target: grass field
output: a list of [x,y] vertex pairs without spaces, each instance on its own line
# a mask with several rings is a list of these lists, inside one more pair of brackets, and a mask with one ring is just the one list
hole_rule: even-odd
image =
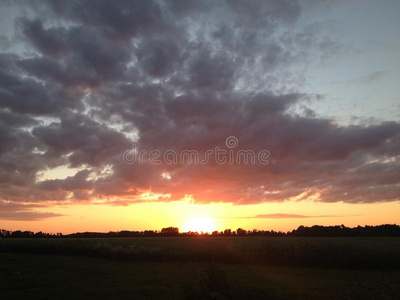
[[395,269],[400,270],[400,238],[306,238],[284,237],[275,238],[257,237],[200,237],[196,238],[184,237],[159,237],[155,238],[129,238],[77,239],[4,239],[0,241],[0,252],[48,254],[79,255],[94,257],[123,259],[134,261],[183,262],[191,262],[248,264],[329,268],[388,269]]
[[[400,299],[400,293],[400,239],[394,238],[191,238],[133,238],[125,239],[0,239],[0,299],[59,299],[90,299],[94,298],[117,299]],[[356,259],[357,263],[347,263],[352,259]]]

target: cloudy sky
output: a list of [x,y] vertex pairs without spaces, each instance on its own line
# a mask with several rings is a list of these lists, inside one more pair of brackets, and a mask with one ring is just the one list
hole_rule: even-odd
[[[326,224],[344,224],[349,226],[400,222],[400,1],[347,0],[211,1],[2,1],[0,5],[0,228],[56,232],[160,229],[166,226],[177,226],[183,229],[196,220],[202,220],[214,229],[232,228],[289,230],[301,225]],[[207,163],[199,164],[189,160],[157,163],[146,154],[141,161],[127,161],[124,154],[156,151],[160,153],[194,151],[201,157],[216,147],[236,154],[238,150],[268,153],[268,163],[218,162],[212,154]],[[234,146],[225,143],[229,137],[234,138]]]

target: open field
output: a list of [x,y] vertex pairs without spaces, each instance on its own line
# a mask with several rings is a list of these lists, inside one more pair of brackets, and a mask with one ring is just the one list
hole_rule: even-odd
[[122,299],[368,299],[399,299],[400,295],[400,239],[395,238],[213,238],[179,238],[82,239],[0,239],[0,289],[5,299],[47,299],[51,298],[78,299],[105,298]]
[[255,237],[198,237],[194,238],[174,237],[160,237],[156,238],[115,238],[71,239],[65,238],[55,239],[4,239],[0,241],[0,252],[48,254],[81,255],[93,257],[112,258],[135,261],[180,262],[191,262],[247,264],[310,267],[331,268],[386,269],[395,269],[400,270],[400,238],[308,238],[286,237],[275,238]]
[[[226,274],[228,286],[222,288],[217,285],[217,293],[207,284],[202,284],[202,277],[210,278],[207,264],[177,263],[131,262],[74,256],[64,256],[0,253],[0,288],[3,299],[194,299],[229,299],[400,299],[400,282],[398,273],[393,271],[337,270],[239,265],[217,265],[218,269]],[[217,294],[216,298],[208,296]],[[218,298],[218,292],[222,295]]]

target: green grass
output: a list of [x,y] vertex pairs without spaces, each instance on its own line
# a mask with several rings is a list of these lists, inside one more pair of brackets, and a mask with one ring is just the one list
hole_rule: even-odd
[[[340,270],[288,267],[272,267],[249,265],[218,265],[215,272],[208,264],[196,263],[180,263],[136,262],[76,256],[0,253],[0,299],[7,299],[379,299],[400,299],[400,286],[399,273],[395,271]],[[216,275],[225,274],[228,287],[224,290],[218,287],[218,283],[224,283]],[[213,279],[217,284],[216,290],[208,284],[208,279]]]

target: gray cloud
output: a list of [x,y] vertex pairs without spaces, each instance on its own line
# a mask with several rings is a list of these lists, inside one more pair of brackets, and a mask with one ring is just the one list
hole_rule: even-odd
[[47,212],[0,212],[0,219],[4,220],[21,221],[37,221],[48,218],[58,217],[63,216],[62,214],[58,214]]
[[318,215],[314,216],[306,215],[292,214],[278,213],[276,214],[263,214],[254,216],[246,217],[241,217],[244,218],[252,218],[271,219],[276,219],[301,218],[317,218],[336,217],[340,217],[336,215]]
[[59,217],[64,215],[60,214],[46,212],[39,212],[34,210],[39,208],[46,207],[46,206],[37,203],[25,204],[16,203],[4,201],[5,200],[0,200],[0,220],[26,221],[34,221],[41,220],[46,218]]
[[346,83],[351,84],[368,84],[381,79],[386,75],[384,74],[388,72],[386,71],[378,71],[374,72],[362,77],[350,80]]

